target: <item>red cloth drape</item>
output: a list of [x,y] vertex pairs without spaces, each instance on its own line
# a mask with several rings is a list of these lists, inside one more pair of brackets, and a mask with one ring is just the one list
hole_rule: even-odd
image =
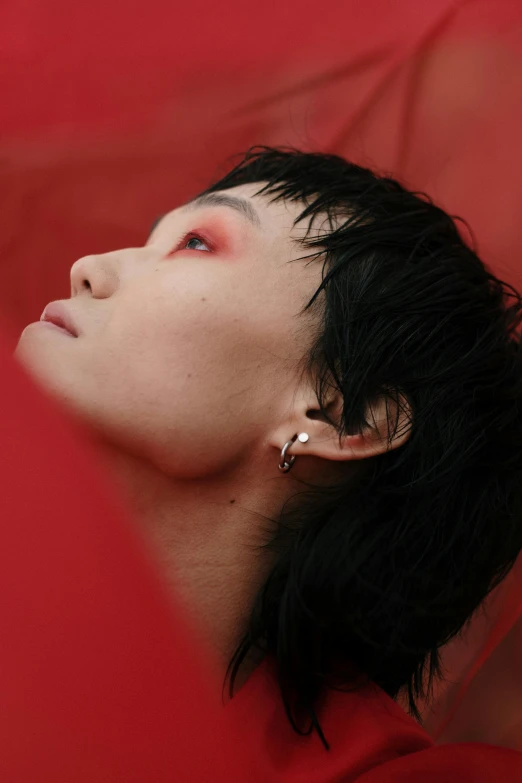
[[[79,255],[143,243],[152,220],[195,192],[221,171],[224,159],[254,143],[283,144],[335,152],[396,175],[416,189],[426,191],[446,209],[469,220],[483,257],[498,275],[519,287],[522,226],[519,215],[522,198],[522,7],[518,0],[433,0],[421,3],[416,0],[332,0],[319,10],[316,3],[287,0],[276,4],[212,3],[201,0],[180,6],[160,0],[74,4],[53,0],[30,4],[10,1],[0,7],[0,173],[3,183],[0,192],[0,307],[6,320],[7,338],[11,346],[25,324],[38,318],[46,302],[69,295],[68,269]],[[521,656],[522,574],[520,563],[487,603],[488,617],[478,616],[467,633],[444,650],[449,682],[439,684],[436,705],[425,709],[426,727],[437,742],[483,740],[522,750]]]

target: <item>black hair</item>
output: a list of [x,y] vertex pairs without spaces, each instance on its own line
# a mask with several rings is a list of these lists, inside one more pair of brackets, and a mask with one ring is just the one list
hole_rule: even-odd
[[[522,356],[518,327],[522,321],[522,298],[513,287],[495,277],[460,235],[455,220],[423,194],[409,191],[391,177],[375,173],[335,155],[261,146],[250,148],[233,169],[204,192],[211,192],[259,182],[257,194],[303,204],[296,222],[326,215],[330,228],[310,238],[308,230],[300,242],[323,262],[322,282],[302,312],[320,303],[320,328],[304,364],[316,386],[321,413],[342,435],[364,432],[367,405],[383,396],[404,412],[407,399],[409,438],[400,446],[359,462],[344,481],[325,490],[308,488],[285,503],[270,543],[279,555],[253,606],[249,627],[227,671],[231,694],[241,662],[256,645],[275,659],[281,693],[289,720],[298,733],[307,734],[316,729],[328,748],[318,718],[319,701],[328,687],[349,690],[370,679],[393,698],[406,691],[410,714],[422,722],[415,700],[430,694],[434,677],[442,676],[439,648],[462,631],[490,591],[507,575],[522,547]],[[330,419],[324,400],[333,383],[344,402],[340,424]]]

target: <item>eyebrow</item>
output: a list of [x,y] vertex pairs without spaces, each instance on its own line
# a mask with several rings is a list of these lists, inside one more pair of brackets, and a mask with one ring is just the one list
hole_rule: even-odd
[[[225,206],[236,210],[249,220],[256,228],[262,228],[262,224],[258,213],[248,200],[239,197],[231,196],[215,192],[205,193],[182,205],[180,208],[196,209],[201,206]],[[165,213],[158,216],[150,227],[148,236],[150,237],[156,227],[168,213]]]
[[235,210],[252,223],[256,228],[261,229],[262,225],[261,220],[257,211],[249,201],[243,198],[237,197],[216,192],[205,193],[186,203],[183,207],[193,209],[203,206],[224,206]]

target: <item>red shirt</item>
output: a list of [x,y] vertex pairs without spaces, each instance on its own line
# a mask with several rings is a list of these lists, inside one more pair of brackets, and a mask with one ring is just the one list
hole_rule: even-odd
[[267,767],[270,783],[327,783],[357,781],[368,783],[420,781],[457,781],[461,783],[494,783],[522,780],[522,755],[512,750],[475,743],[463,743],[437,747],[420,725],[380,688],[371,684],[353,693],[329,692],[318,717],[331,750],[326,750],[316,732],[306,737],[297,735],[288,721],[274,674],[273,664],[265,661],[257,669],[227,707],[233,712],[249,745],[254,770],[258,764]]

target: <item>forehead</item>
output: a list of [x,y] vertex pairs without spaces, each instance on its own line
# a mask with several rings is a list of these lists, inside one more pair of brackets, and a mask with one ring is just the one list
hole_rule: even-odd
[[265,183],[259,182],[219,191],[220,194],[228,194],[242,197],[249,200],[259,214],[263,230],[269,229],[272,234],[278,233],[296,241],[302,239],[307,235],[309,239],[315,238],[326,232],[331,232],[343,218],[340,214],[338,218],[333,218],[325,212],[314,214],[298,221],[298,217],[308,205],[308,202],[300,201],[293,201],[280,199],[273,201],[273,194],[267,194],[255,195]]
[[271,194],[264,194],[256,195],[265,183],[257,182],[217,191],[220,195],[228,195],[246,200],[253,208],[259,219],[259,223],[256,227],[261,238],[297,239],[304,235],[305,221],[294,225],[297,218],[305,206],[300,202],[293,202],[282,200],[273,201]]
[[[209,194],[204,193],[202,201],[198,197],[176,208],[164,216],[168,225],[177,216],[196,214],[207,209],[222,210],[224,214],[240,215],[239,220],[244,222],[246,233],[257,243],[266,244],[288,245],[290,253],[294,255],[295,248],[302,252],[303,246],[300,242],[306,237],[313,238],[327,230],[328,216],[320,214],[300,220],[297,219],[307,205],[303,202],[280,199],[274,200],[273,194],[257,193],[267,183],[257,182],[214,191]],[[214,203],[228,196],[232,201],[241,200],[244,209],[233,208],[230,204]],[[161,217],[154,225],[149,242],[159,222],[164,222]]]

